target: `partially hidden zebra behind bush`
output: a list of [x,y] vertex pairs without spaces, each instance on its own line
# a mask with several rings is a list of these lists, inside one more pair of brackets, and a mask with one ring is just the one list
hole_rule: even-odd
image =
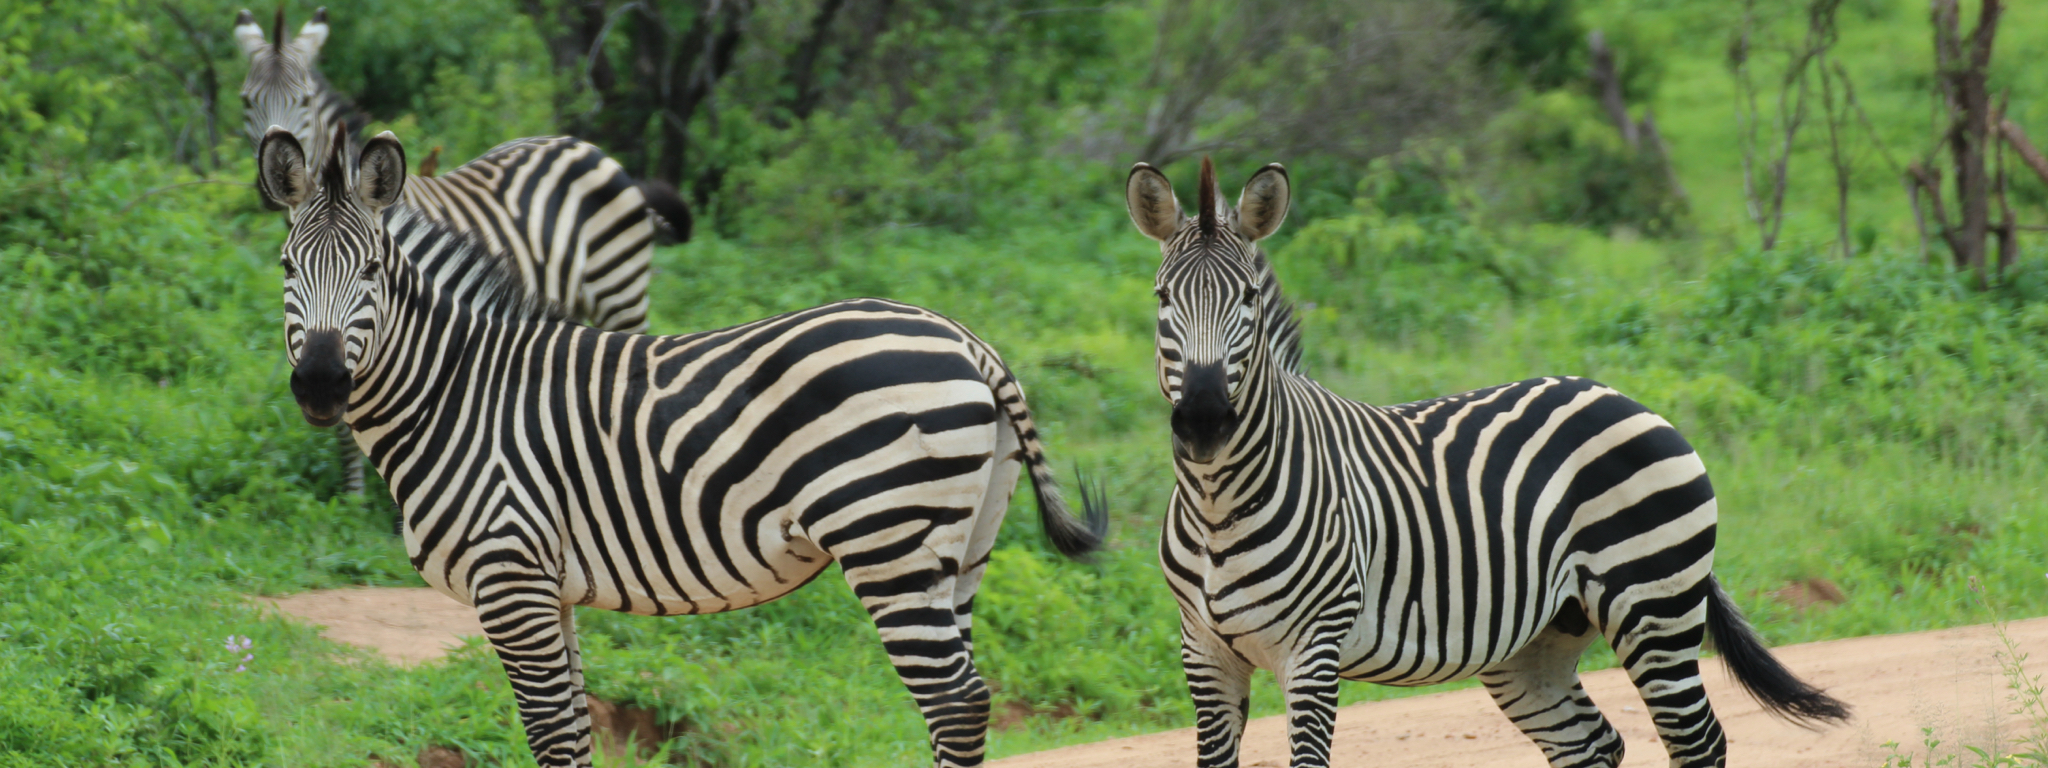
[[[688,240],[693,219],[685,202],[667,184],[635,182],[618,163],[592,145],[569,136],[512,139],[445,175],[413,178],[404,186],[405,203],[431,218],[482,238],[486,252],[507,257],[531,293],[562,305],[571,317],[607,331],[643,332],[646,326],[652,249],[656,241]],[[324,6],[289,41],[285,39],[285,16],[280,5],[269,41],[249,10],[240,11],[233,35],[251,66],[240,91],[245,107],[244,131],[254,147],[272,125],[293,131],[312,157],[323,157],[328,140],[352,141],[369,119],[330,85],[314,64],[330,32]]]
[[759,605],[803,586],[834,561],[873,620],[888,655],[926,720],[937,766],[981,765],[991,698],[971,659],[972,604],[1021,467],[1030,471],[1046,535],[1060,553],[1076,559],[1100,548],[1107,517],[1084,491],[1085,521],[1074,518],[1061,500],[1020,386],[994,350],[956,322],[919,308],[877,299],[850,300],[724,329],[674,337],[612,333],[563,322],[554,305],[527,294],[499,260],[478,257],[476,243],[404,206],[405,155],[388,131],[366,142],[354,163],[339,143],[310,165],[293,133],[277,127],[260,144],[258,185],[266,199],[289,208],[292,226],[282,250],[286,338],[292,390],[307,420],[319,427],[346,420],[402,510],[404,541],[413,566],[433,588],[474,607],[509,676],[534,755],[545,766],[590,765],[591,739],[571,606],[584,605],[642,614],[709,613]]
[[1157,381],[1170,404],[1175,483],[1161,541],[1161,564],[1182,611],[1183,665],[1197,712],[1199,766],[1237,766],[1251,671],[1270,669],[1285,688],[1292,766],[1326,766],[1341,678],[1409,687],[1478,676],[1502,711],[1557,766],[1619,766],[1624,743],[1581,688],[1575,668],[1595,636],[1606,639],[1645,700],[1673,766],[1720,766],[1727,744],[1701,685],[1696,657],[1710,634],[1739,682],[1771,712],[1802,722],[1845,720],[1847,707],[1797,679],[1770,655],[1712,576],[1717,504],[1703,465],[1686,441],[1663,419],[1612,389],[1579,377],[1534,379],[1426,401],[1377,408],[1337,396],[1301,372],[1299,332],[1259,241],[1277,230],[1289,208],[1289,177],[1277,163],[1254,174],[1234,207],[1222,199],[1208,159],[1203,159],[1196,214],[1185,217],[1164,174],[1140,162],[1127,177],[1127,210],[1140,232],[1162,243],[1156,337]]

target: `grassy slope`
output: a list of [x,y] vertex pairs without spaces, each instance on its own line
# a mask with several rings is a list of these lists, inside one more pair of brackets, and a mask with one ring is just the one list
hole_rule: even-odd
[[[146,166],[109,166],[64,192],[76,232],[43,232],[16,221],[0,249],[0,302],[25,320],[0,329],[0,580],[14,597],[0,608],[0,764],[196,763],[347,764],[443,742],[517,765],[524,750],[496,664],[482,649],[416,671],[395,670],[241,606],[234,595],[353,583],[415,583],[376,506],[328,501],[337,478],[326,436],[297,423],[277,364],[274,253],[281,231],[236,188],[182,188],[120,214],[129,200],[179,178]],[[1471,276],[1385,244],[1403,223],[1360,217],[1295,222],[1275,253],[1296,299],[1307,302],[1314,369],[1338,392],[1389,403],[1544,373],[1581,373],[1612,382],[1667,413],[1700,444],[1724,501],[1720,573],[1775,643],[1981,621],[1964,588],[1973,576],[2010,616],[2048,613],[2039,583],[2045,527],[2040,492],[2046,314],[2023,296],[1987,299],[1952,290],[1940,277],[1883,264],[1722,256],[1742,232],[1717,41],[1669,33],[1673,52],[1658,109],[1694,195],[1708,243],[1663,245],[1546,229],[1502,235],[1502,247],[1553,255],[1559,277],[1539,300],[1515,303]],[[1001,348],[1025,380],[1060,467],[1087,465],[1109,481],[1121,548],[1097,567],[1070,567],[1044,554],[1027,501],[1016,509],[979,609],[982,663],[1004,702],[1073,707],[1083,718],[1041,716],[995,738],[997,755],[1188,723],[1171,607],[1149,553],[1164,489],[1163,412],[1151,382],[1147,290],[1156,252],[1123,221],[1114,173],[1092,171],[1091,198],[1058,215],[1021,216],[1013,229],[964,235],[896,227],[856,233],[820,248],[771,248],[711,240],[661,253],[656,329],[694,330],[853,295],[890,295],[958,316]],[[922,728],[846,589],[828,578],[784,602],[736,615],[661,620],[583,613],[596,692],[661,708],[698,726],[676,749],[736,765],[913,765],[923,753]],[[1882,83],[1896,83],[1898,115],[1919,62],[1872,46],[1850,60],[1875,114]],[[1850,602],[1826,613],[1796,614],[1761,593],[1812,576],[1840,582]],[[1816,164],[1795,165],[1795,235],[1830,228]],[[1905,3],[1884,22],[1850,22],[1846,34],[1918,44],[1919,12]],[[257,661],[241,674],[219,640],[231,632],[257,638]],[[1702,23],[1691,3],[1640,17],[1675,31]],[[1870,205],[1889,241],[1902,242],[1895,201]],[[2014,14],[2005,51],[2048,29]],[[1389,301],[1433,318],[1404,329]],[[1278,695],[1262,682],[1256,712],[1278,712]],[[1347,701],[1400,693],[1350,685]]]

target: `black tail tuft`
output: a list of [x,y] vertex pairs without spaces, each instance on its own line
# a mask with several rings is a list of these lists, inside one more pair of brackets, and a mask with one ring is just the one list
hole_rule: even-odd
[[1070,559],[1086,562],[1096,553],[1102,550],[1107,537],[1108,517],[1105,501],[1106,494],[1099,483],[1091,484],[1076,468],[1076,481],[1082,501],[1083,517],[1076,519],[1068,509],[1067,504],[1049,475],[1041,479],[1038,472],[1031,472],[1045,534],[1056,551]]
[[656,179],[650,179],[637,183],[646,203],[646,209],[654,221],[657,241],[663,244],[674,244],[688,242],[692,234],[694,219],[691,209],[675,188],[666,182]]
[[1825,724],[1846,722],[1850,716],[1849,706],[1796,677],[1771,654],[1716,580],[1710,576],[1706,623],[1715,645],[1737,682],[1771,713],[1796,724],[1812,729]]

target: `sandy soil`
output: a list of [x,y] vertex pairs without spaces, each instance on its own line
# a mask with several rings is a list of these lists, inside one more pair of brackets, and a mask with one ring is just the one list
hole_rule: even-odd
[[440,657],[462,644],[462,637],[483,635],[483,630],[473,608],[462,605],[430,588],[353,588],[309,592],[279,598],[265,597],[255,599],[276,607],[282,613],[323,627],[322,635],[332,640],[374,650],[395,663],[410,665]]
[[[1730,737],[1731,766],[1873,767],[1882,764],[1888,740],[1917,747],[1927,726],[1949,744],[1994,745],[2021,732],[2022,720],[2013,715],[1997,660],[1998,640],[1987,625],[1957,629],[1841,640],[1780,648],[1774,652],[1794,671],[1853,705],[1856,717],[1849,725],[1815,734],[1768,716],[1728,678],[1717,660],[1704,664],[1709,695]],[[1339,712],[1334,763],[1473,768],[1544,768],[1540,753],[1506,721],[1480,689],[1347,706]],[[410,664],[441,656],[464,636],[482,634],[472,610],[428,589],[361,588],[262,599],[284,613],[322,626],[328,638],[377,650],[397,663]],[[995,768],[1182,768],[1194,764],[1191,728],[1018,756],[994,762]],[[1625,766],[1662,766],[1666,759],[1638,695],[1619,669],[1586,674],[1585,687],[1623,734],[1629,748]],[[1285,723],[1269,716],[1249,725],[1242,765],[1260,768],[1286,766]],[[2030,673],[2048,673],[2048,617],[2010,623],[2008,632],[2032,658]]]
[[[1989,746],[2020,732],[2021,719],[2008,714],[2007,691],[1996,660],[1998,640],[1988,626],[1860,638],[1784,647],[1774,651],[1790,669],[1854,706],[1855,719],[1848,725],[1815,734],[1768,716],[1728,678],[1717,659],[1704,665],[1709,697],[1730,738],[1729,765],[1749,768],[1809,766],[1875,768],[1883,763],[1887,740],[1918,748],[1924,727],[1933,727],[1945,742]],[[1437,766],[1467,768],[1544,768],[1540,752],[1506,721],[1482,690],[1476,689],[1355,705],[1339,710],[1333,765]],[[1024,755],[993,762],[995,768],[1182,768],[1195,764],[1192,728]],[[1620,669],[1584,675],[1587,690],[1623,735],[1628,749],[1624,766],[1664,766],[1668,762],[1639,696]],[[1278,716],[1255,720],[1248,728],[1241,764],[1250,768],[1287,765],[1285,722]],[[2009,624],[2008,632],[2032,658],[2031,673],[2048,672],[2048,617]]]

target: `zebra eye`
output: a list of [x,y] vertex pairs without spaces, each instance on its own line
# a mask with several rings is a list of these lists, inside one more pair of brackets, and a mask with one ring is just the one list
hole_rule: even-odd
[[363,268],[361,274],[361,278],[365,280],[371,280],[376,278],[379,270],[379,262],[375,261],[369,261]]
[[1260,287],[1256,285],[1251,285],[1247,287],[1243,297],[1243,303],[1249,306],[1255,303],[1260,292]]
[[297,277],[297,271],[290,261],[281,259],[280,264],[287,279],[292,279]]
[[1162,307],[1170,305],[1169,295],[1167,289],[1163,287],[1155,287],[1154,294],[1158,299]]

